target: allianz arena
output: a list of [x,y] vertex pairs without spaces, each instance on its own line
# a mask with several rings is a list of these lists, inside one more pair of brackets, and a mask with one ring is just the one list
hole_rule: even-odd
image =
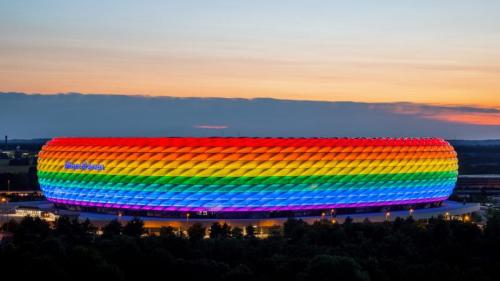
[[237,214],[274,213],[288,215],[294,212],[321,212],[329,210],[419,206],[438,204],[449,197],[455,185],[458,165],[455,151],[445,140],[436,138],[213,138],[55,138],[48,142],[39,154],[38,175],[40,186],[47,199],[59,206],[102,211],[119,211],[174,215],[189,212],[201,214]]

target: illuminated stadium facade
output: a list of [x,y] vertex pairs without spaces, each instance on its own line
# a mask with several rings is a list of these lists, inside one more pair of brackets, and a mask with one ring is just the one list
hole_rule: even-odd
[[445,140],[434,138],[377,138],[373,139],[363,138],[55,138],[47,143],[39,154],[38,167],[38,176],[41,188],[48,199],[57,205],[72,209],[127,213],[154,216],[181,217],[189,214],[195,216],[238,218],[262,216],[267,217],[305,215],[313,215],[334,211],[338,213],[380,210],[385,208],[398,209],[436,206],[449,197],[455,185],[457,176],[457,160],[455,151]]

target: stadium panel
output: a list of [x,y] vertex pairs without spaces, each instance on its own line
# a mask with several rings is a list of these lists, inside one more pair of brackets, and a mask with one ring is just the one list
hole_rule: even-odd
[[455,151],[445,140],[436,138],[55,138],[48,142],[39,154],[38,175],[40,186],[48,200],[61,205],[164,212],[249,212],[298,211],[379,206],[404,205],[441,202],[451,194],[456,182],[458,165]]

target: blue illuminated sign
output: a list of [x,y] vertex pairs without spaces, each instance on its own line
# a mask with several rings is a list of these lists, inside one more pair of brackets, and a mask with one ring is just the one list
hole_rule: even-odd
[[64,169],[77,170],[91,170],[102,171],[105,169],[104,165],[100,164],[94,164],[85,162],[85,161],[79,164],[78,163],[74,163],[70,161],[66,161],[64,167]]

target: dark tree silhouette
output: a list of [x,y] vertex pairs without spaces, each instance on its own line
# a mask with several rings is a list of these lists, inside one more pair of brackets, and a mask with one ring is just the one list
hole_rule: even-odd
[[15,241],[26,242],[35,242],[43,239],[47,237],[50,233],[50,229],[49,224],[45,221],[38,218],[34,218],[27,216],[19,223],[13,237]]
[[195,223],[187,230],[189,238],[192,241],[199,241],[203,239],[205,235],[206,231],[205,227],[198,223]]
[[215,239],[226,239],[230,237],[231,231],[231,227],[226,223],[225,222],[222,226],[220,223],[216,222],[212,224],[211,228],[210,226],[209,234],[210,238]]
[[144,224],[144,222],[139,218],[135,217],[130,221],[123,227],[123,234],[133,237],[139,238],[141,235],[145,233]]
[[88,219],[87,219],[81,224],[76,217],[72,219],[66,216],[61,216],[55,221],[54,225],[54,229],[57,235],[64,236],[69,240],[70,240],[74,243],[81,242],[87,242],[94,238],[97,228],[92,225]]
[[243,237],[243,229],[242,229],[238,227],[234,227],[233,229],[232,227],[231,233],[231,237],[235,239],[242,239]]
[[245,233],[245,238],[255,238],[255,229],[253,225],[249,225],[245,227],[246,235]]
[[219,222],[216,222],[212,224],[209,230],[209,237],[213,239],[218,238],[220,238],[222,230],[222,226],[221,225]]
[[472,280],[487,281],[497,280],[500,275],[500,214],[491,213],[484,230],[473,223],[439,218],[423,221],[397,219],[393,222],[375,223],[370,222],[337,224],[329,221],[318,221],[312,224],[292,219],[286,222],[284,233],[263,239],[254,238],[254,229],[251,225],[246,228],[247,239],[241,239],[241,229],[217,224],[211,230],[211,239],[204,239],[206,231],[200,223],[194,224],[188,229],[189,237],[175,234],[175,230],[170,227],[162,228],[159,236],[143,235],[141,221],[134,221],[126,231],[116,219],[105,226],[103,235],[97,235],[91,223],[62,217],[52,225],[39,219],[27,217],[20,222],[9,222],[3,225],[4,237],[0,244],[0,262],[4,279],[48,279],[55,280],[108,278],[114,280],[133,280],[152,279],[165,272],[172,276],[181,276],[186,280],[266,280],[287,281],[294,280],[401,281],[441,281],[445,280],[468,281]]
[[250,281],[255,280],[255,278],[254,274],[251,269],[247,266],[242,264],[240,264],[234,268],[227,273],[223,278],[222,280],[226,281]]
[[311,260],[309,264],[305,269],[303,273],[299,275],[300,279],[307,281],[328,281],[332,280],[355,281],[366,281],[370,280],[368,274],[362,270],[361,266],[353,259],[349,257],[322,255],[318,255]]
[[175,237],[175,229],[171,226],[167,226],[165,227],[161,227],[160,230],[160,236],[163,237]]
[[121,234],[123,229],[122,225],[117,219],[110,221],[103,229],[103,237],[108,238],[110,238]]
[[302,239],[306,233],[308,225],[303,221],[299,219],[299,220],[293,218],[289,218],[284,224],[283,229],[284,237],[292,240],[293,241],[298,241]]

